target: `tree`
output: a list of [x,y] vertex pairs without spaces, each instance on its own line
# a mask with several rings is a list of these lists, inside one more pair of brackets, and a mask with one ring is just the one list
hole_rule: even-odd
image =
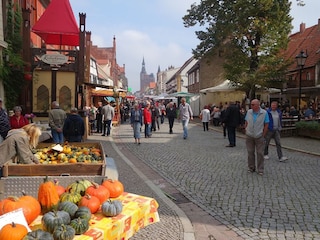
[[289,0],[237,0],[224,1],[210,0],[202,0],[199,5],[193,4],[183,19],[185,27],[191,27],[197,24],[205,27],[205,31],[196,31],[196,35],[200,40],[200,44],[192,51],[196,58],[200,58],[204,55],[223,50],[226,59],[224,64],[225,76],[229,80],[244,91],[250,99],[254,98],[257,87],[280,87],[281,83],[285,81],[284,73],[289,63],[281,54],[288,44],[288,37],[292,27],[291,23],[292,19],[289,14],[291,4]]
[[0,72],[4,87],[6,103],[6,108],[11,109],[15,106],[23,88],[24,84],[23,71],[24,73],[24,62],[22,58],[22,40],[21,29],[22,17],[21,10],[17,7],[13,5],[12,0],[9,0],[7,8],[7,26],[5,30],[5,40],[8,44],[8,48],[4,49],[3,53],[6,59],[1,67]]

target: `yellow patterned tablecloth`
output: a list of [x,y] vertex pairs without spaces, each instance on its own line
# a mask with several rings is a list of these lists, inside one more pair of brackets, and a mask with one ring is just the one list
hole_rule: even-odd
[[[121,201],[123,205],[123,209],[122,213],[115,217],[106,217],[99,211],[91,217],[90,223],[90,227],[88,231],[81,235],[77,235],[73,240],[124,240],[128,239],[134,235],[140,229],[153,223],[160,221],[159,216],[157,210],[159,205],[155,199],[126,192],[116,199]],[[41,216],[39,216],[30,226],[31,229],[36,229],[41,228]]]

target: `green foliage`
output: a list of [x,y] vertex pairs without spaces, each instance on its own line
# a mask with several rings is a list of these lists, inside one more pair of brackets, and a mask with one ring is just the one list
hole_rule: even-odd
[[225,1],[203,0],[197,5],[194,3],[188,11],[188,14],[183,17],[185,27],[191,27],[196,25],[205,26],[205,31],[197,31],[196,33],[201,42],[193,51],[194,55],[199,58],[207,54],[211,54],[213,48],[223,50],[226,60],[224,66],[226,78],[231,80],[235,85],[241,86],[250,98],[254,97],[257,86],[267,87],[280,85],[285,79],[284,74],[289,62],[280,54],[283,49],[286,49],[288,42],[288,36],[292,28],[291,22],[292,18],[289,14],[291,4],[289,0],[251,0]]
[[295,125],[297,129],[306,129],[314,131],[320,131],[320,123],[317,122],[319,121],[298,121],[300,122],[296,122]]
[[7,29],[5,29],[5,40],[8,44],[8,48],[3,50],[3,54],[6,59],[3,64],[0,68],[0,76],[3,81],[6,103],[6,107],[11,110],[16,104],[20,94],[24,86],[24,62],[21,55],[22,49],[22,43],[21,28],[22,16],[21,12],[18,8],[13,6],[12,2],[11,0],[8,2],[7,15]]

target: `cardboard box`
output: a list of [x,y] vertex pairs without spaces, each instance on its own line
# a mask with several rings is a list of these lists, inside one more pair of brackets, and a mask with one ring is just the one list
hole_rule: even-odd
[[[99,148],[101,151],[102,163],[73,163],[57,164],[53,165],[49,164],[18,164],[8,163],[4,164],[2,171],[3,177],[14,176],[69,176],[98,175],[105,176],[105,170],[106,166],[105,155],[100,143],[92,142],[83,142],[79,143],[71,143],[69,144],[80,147],[84,147],[93,148],[91,147]],[[43,148],[52,146],[52,143],[40,143],[36,148]]]

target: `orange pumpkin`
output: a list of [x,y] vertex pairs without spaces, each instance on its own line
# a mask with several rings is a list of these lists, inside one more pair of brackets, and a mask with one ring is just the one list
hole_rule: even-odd
[[109,191],[111,199],[112,198],[116,198],[120,196],[124,191],[124,187],[122,183],[119,181],[117,180],[107,179],[102,182],[102,186],[106,187]]
[[36,198],[24,194],[24,195],[20,197],[10,196],[7,198],[2,200],[0,204],[1,208],[0,211],[0,215],[22,208],[23,212],[24,215],[28,224],[31,224],[38,216],[41,212],[41,208],[40,204]]
[[90,195],[93,196],[97,197],[100,201],[101,204],[110,198],[110,194],[107,188],[103,186],[96,183],[93,183],[93,185],[87,188],[85,193]]
[[0,231],[0,239],[7,240],[20,240],[24,238],[27,234],[28,232],[27,228],[23,225],[21,224],[17,224],[13,222],[10,224],[8,224],[4,226],[3,227]]
[[95,213],[99,210],[100,206],[100,201],[96,196],[92,196],[88,194],[86,194],[86,195],[82,197],[78,205],[80,207],[88,207],[93,215]]
[[55,187],[57,190],[59,198],[63,193],[65,193],[66,190],[63,186],[59,185],[59,181],[56,179],[54,180],[55,186]]
[[51,180],[50,182],[47,175],[43,183],[39,186],[38,195],[38,201],[40,202],[41,208],[43,214],[48,212],[53,209],[56,208],[59,202],[59,196],[56,188],[54,183]]

